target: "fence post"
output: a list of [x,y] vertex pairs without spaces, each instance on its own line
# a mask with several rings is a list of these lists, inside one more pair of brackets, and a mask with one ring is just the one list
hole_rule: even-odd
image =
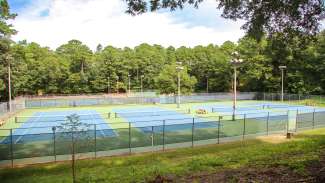
[[246,114],[244,114],[244,118],[243,131],[243,135],[242,139],[244,140],[245,136],[246,126]]
[[151,141],[152,149],[152,153],[154,150],[154,126],[152,126],[151,132],[152,130],[151,137]]
[[314,107],[313,116],[313,122],[312,120],[313,124],[312,123],[313,126],[313,130],[315,126],[315,115],[316,109]]
[[296,119],[295,128],[295,132],[297,132],[298,126],[299,112],[299,111],[297,108],[296,115]]
[[265,101],[266,100],[265,93],[264,91],[263,93],[263,100]]
[[131,154],[131,122],[129,122],[129,154]]
[[192,149],[194,146],[194,122],[195,118],[193,118],[192,121]]
[[98,125],[94,124],[94,150],[95,160],[97,157],[97,126]]
[[165,120],[163,120],[163,152],[165,149]]
[[289,132],[289,109],[287,112],[287,135]]
[[10,129],[10,149],[11,161],[11,165],[12,169],[14,165],[14,160],[13,145],[13,136],[12,129]]
[[108,117],[110,120],[111,116],[111,112],[108,113]]
[[268,112],[267,121],[266,125],[267,137],[269,134],[269,122],[270,112]]
[[219,116],[218,129],[218,135],[217,133],[218,137],[217,135],[218,145],[220,142],[220,127],[221,129],[220,125],[221,121],[221,116]]
[[56,126],[52,127],[53,135],[53,147],[54,161],[56,162],[57,159],[56,154],[56,127],[54,127]]

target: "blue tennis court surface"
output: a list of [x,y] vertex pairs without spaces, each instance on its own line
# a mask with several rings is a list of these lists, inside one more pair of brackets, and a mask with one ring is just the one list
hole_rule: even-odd
[[235,111],[233,109],[232,105],[230,104],[225,105],[217,104],[198,105],[193,107],[194,110],[201,109],[207,110],[209,112],[217,113],[217,114],[225,116],[229,116],[235,114],[237,119],[243,118],[245,114],[247,118],[254,118],[270,116],[284,115],[289,112],[288,111],[292,112],[305,113],[316,111],[314,112],[321,112],[325,111],[325,108],[317,108],[310,106],[298,105],[294,105],[278,103],[251,103],[247,104],[237,105],[237,107]]
[[[32,116],[30,118],[26,118],[26,120],[20,127],[13,130],[13,139],[14,143],[20,143],[26,141],[30,141],[49,140],[53,138],[53,127],[57,127],[62,125],[62,123],[67,123],[67,116],[74,114],[78,115],[81,123],[85,124],[85,130],[95,130],[95,123],[96,125],[96,135],[99,137],[103,137],[116,136],[116,134],[109,125],[104,119],[97,111],[93,110],[78,110],[74,111],[66,111],[44,112],[37,112]],[[6,141],[10,141],[10,139],[6,139],[1,143],[6,143]],[[59,128],[56,128],[58,133],[60,133]]]
[[194,124],[195,128],[214,128],[218,127],[217,121],[209,120],[205,118],[195,117],[189,114],[186,110],[182,111],[162,108],[158,107],[150,107],[146,108],[130,108],[126,109],[114,110],[120,117],[125,119],[126,121],[131,123],[132,127],[138,128],[144,132],[152,131],[152,127],[155,127],[155,131],[163,131],[163,125],[165,125],[165,131],[171,131],[187,130],[192,129],[193,121],[194,119]]

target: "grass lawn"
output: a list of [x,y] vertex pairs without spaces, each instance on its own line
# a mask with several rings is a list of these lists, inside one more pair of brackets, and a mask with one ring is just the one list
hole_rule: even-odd
[[[289,170],[300,176],[308,178],[309,172],[307,168],[311,163],[315,163],[320,161],[321,156],[325,151],[325,129],[318,129],[304,132],[295,136],[292,140],[280,139],[259,139],[235,142],[217,145],[202,146],[193,148],[186,148],[164,152],[148,153],[129,156],[122,156],[103,158],[92,160],[79,160],[77,163],[77,174],[78,182],[144,182],[153,180],[157,176],[167,177],[171,178],[174,182],[184,182],[189,176],[193,180],[195,180],[192,175],[209,174],[234,170],[242,170],[248,168],[261,169],[271,167],[285,167]],[[71,182],[70,162],[61,162],[10,169],[0,169],[1,183],[10,182],[18,183],[39,182],[45,183],[50,182]],[[230,181],[236,181],[236,177],[228,177]]]

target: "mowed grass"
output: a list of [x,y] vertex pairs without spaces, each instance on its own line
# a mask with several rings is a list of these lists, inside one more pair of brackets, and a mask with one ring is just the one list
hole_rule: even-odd
[[[94,160],[79,160],[77,163],[77,178],[78,182],[144,182],[152,180],[158,175],[165,176],[172,176],[176,181],[180,177],[182,177],[201,172],[216,172],[229,169],[235,169],[250,166],[264,167],[275,166],[284,166],[288,167],[294,171],[304,174],[306,165],[319,160],[321,152],[325,151],[325,129],[318,129],[304,132],[296,136],[290,140],[281,139],[280,143],[270,143],[269,141],[257,140],[258,139],[215,145],[203,146],[192,148],[186,148],[164,152],[149,153],[129,156],[122,156],[102,158]],[[40,182],[44,183],[55,182],[71,182],[71,177],[70,162],[61,162],[17,168],[0,170],[1,183],[12,182],[17,183]]]

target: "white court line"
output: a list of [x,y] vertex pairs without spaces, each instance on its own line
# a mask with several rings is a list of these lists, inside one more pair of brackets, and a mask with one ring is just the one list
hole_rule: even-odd
[[[94,119],[92,120],[95,120],[94,122],[96,122],[96,121],[95,115],[94,117],[95,113],[94,113],[90,116]],[[106,135],[101,128],[100,130],[99,130],[104,137],[106,136]],[[94,123],[94,127],[96,124],[96,129],[95,129],[97,132],[97,125],[98,124]],[[95,131],[95,133],[96,133],[96,132]]]
[[[15,144],[25,135],[34,127],[37,127],[40,123],[33,122],[31,121],[32,122],[27,122],[27,123],[32,125],[30,126],[26,129],[25,130],[21,136],[20,134],[20,138],[19,136],[15,142]],[[41,119],[39,118],[43,115],[40,114],[34,118],[36,119],[34,120],[39,119]],[[36,125],[36,126],[33,125],[37,124]]]

